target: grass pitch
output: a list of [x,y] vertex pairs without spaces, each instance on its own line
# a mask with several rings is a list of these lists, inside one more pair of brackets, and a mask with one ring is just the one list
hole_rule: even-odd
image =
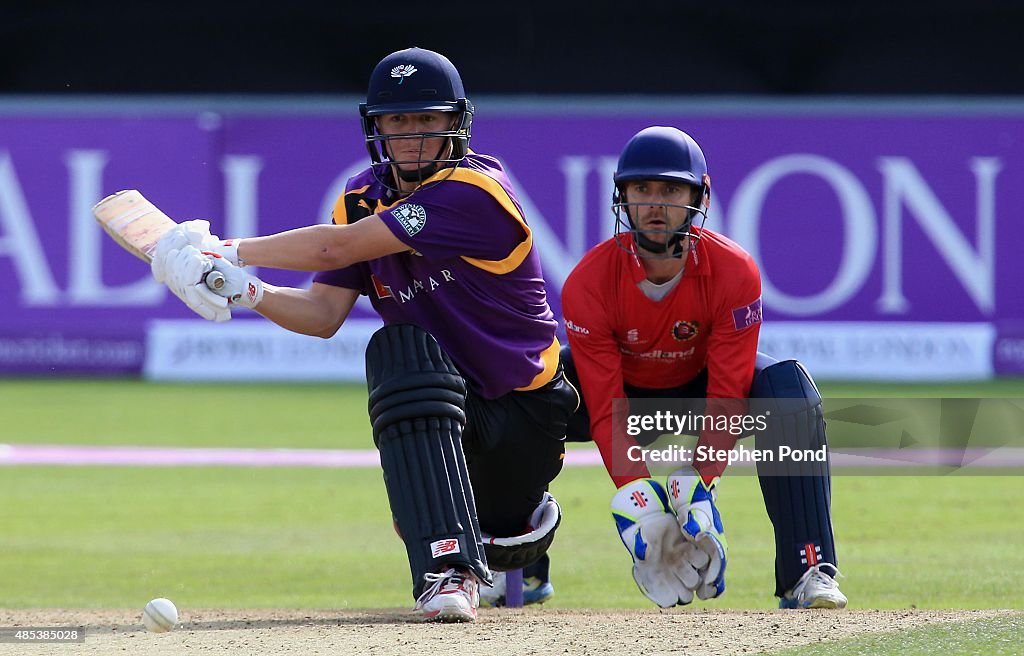
[[[373,469],[347,470],[187,468],[21,467],[4,470],[0,483],[0,523],[6,528],[0,538],[0,607],[132,607],[158,596],[168,596],[184,606],[210,608],[354,608],[401,607],[410,604],[410,579],[403,546],[392,531],[381,474]],[[842,476],[834,478],[834,517],[845,592],[858,608],[1024,608],[1024,557],[1018,547],[1024,543],[1024,510],[995,500],[1024,496],[1024,477],[888,477],[881,479]],[[617,538],[607,507],[612,488],[602,468],[569,468],[552,487],[566,514],[552,552],[555,607],[642,608],[650,606],[631,580],[629,556]],[[714,608],[772,608],[774,545],[755,477],[739,475],[723,482],[719,497],[731,549],[725,596],[699,605]]]
[[[372,469],[53,467],[0,468],[0,608],[140,608],[150,597],[167,596],[190,608],[357,608],[406,607],[411,603],[409,574],[402,544],[394,535],[380,471]],[[853,608],[1001,608],[1024,609],[1024,505],[1024,477],[1019,475],[877,476],[838,475],[833,479],[834,517],[843,586]],[[312,385],[167,385],[126,381],[34,381],[0,381],[0,443],[282,448],[372,448],[362,386]],[[613,488],[602,468],[569,468],[551,486],[566,514],[553,548],[554,608],[651,608],[631,579],[629,557],[617,538],[607,507]],[[755,609],[772,608],[774,542],[755,477],[726,474],[718,497],[731,547],[725,597],[695,607]],[[951,639],[939,629],[921,629],[910,642],[873,637],[843,644],[842,653],[1003,653],[996,648],[1021,628],[1019,617],[981,622],[955,634],[967,641],[953,652],[941,650]],[[1024,384],[1012,381],[980,386],[821,386],[832,396],[1024,396]],[[808,649],[798,654],[841,653]]]

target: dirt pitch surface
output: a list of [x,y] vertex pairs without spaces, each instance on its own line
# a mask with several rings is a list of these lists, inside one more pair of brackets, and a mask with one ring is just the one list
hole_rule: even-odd
[[582,655],[605,654],[683,654],[687,656],[755,654],[824,641],[835,641],[871,632],[897,631],[940,622],[965,621],[1001,615],[1005,611],[861,610],[829,611],[767,611],[519,609],[482,610],[477,623],[453,625],[423,624],[411,611],[393,610],[183,610],[180,625],[170,634],[149,634],[141,626],[141,610],[0,610],[0,626],[85,627],[86,641],[76,644],[0,644],[0,654],[125,654],[170,655],[215,653],[304,655],[309,654],[381,655],[470,654],[476,656],[534,654]]

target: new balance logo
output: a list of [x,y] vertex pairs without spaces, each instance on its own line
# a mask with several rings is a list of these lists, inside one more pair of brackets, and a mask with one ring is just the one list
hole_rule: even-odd
[[458,540],[453,538],[434,541],[430,546],[433,559],[449,554],[461,553],[460,546]]

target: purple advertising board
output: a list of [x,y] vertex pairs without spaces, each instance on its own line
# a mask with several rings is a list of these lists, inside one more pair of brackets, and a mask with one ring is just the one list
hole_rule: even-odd
[[[632,104],[627,111],[554,102],[525,109],[479,101],[472,148],[501,158],[516,184],[543,261],[552,307],[559,314],[561,284],[585,250],[612,234],[611,179],[618,151],[633,133],[649,125],[674,125],[696,137],[706,155],[712,180],[712,204],[707,227],[726,233],[750,251],[762,268],[764,327],[849,328],[848,334],[932,326],[947,334],[981,334],[988,363],[973,374],[1024,372],[1024,260],[1017,255],[1024,242],[1024,224],[1016,215],[1024,203],[1024,111],[930,112],[867,106],[855,112],[792,105],[719,111],[712,107]],[[137,373],[144,363],[147,326],[155,320],[188,319],[191,312],[149,278],[148,269],[102,234],[90,216],[91,205],[113,191],[135,187],[175,219],[208,218],[222,237],[264,234],[329,220],[330,210],[346,179],[367,164],[353,101],[339,100],[337,107],[275,104],[270,110],[243,106],[120,106],[35,110],[32,106],[0,105],[0,277],[7,282],[0,289],[0,374]],[[310,275],[279,271],[260,271],[273,284],[306,285]],[[917,342],[912,348],[929,350],[931,342]]]

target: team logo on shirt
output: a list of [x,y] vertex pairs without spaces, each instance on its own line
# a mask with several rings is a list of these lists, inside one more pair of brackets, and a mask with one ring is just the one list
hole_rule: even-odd
[[391,211],[392,215],[402,226],[410,237],[416,235],[424,226],[427,219],[426,211],[422,206],[410,203],[406,203],[397,207]]
[[442,269],[422,279],[413,279],[403,288],[400,283],[391,285],[386,284],[375,274],[371,273],[371,279],[378,299],[385,299],[390,298],[402,304],[412,300],[420,293],[432,293],[439,289],[442,285],[457,281],[449,269]]
[[732,310],[732,314],[736,330],[741,330],[753,325],[761,323],[762,319],[762,300],[759,298],[748,305]]
[[635,343],[639,342],[639,333],[638,329],[634,328],[626,331],[626,338],[629,343]]
[[408,64],[400,65],[393,68],[390,73],[391,77],[399,79],[399,84],[403,84],[404,79],[414,74],[417,70],[414,65]]
[[384,284],[376,275],[371,273],[371,277],[375,290],[378,299],[393,298],[393,295],[390,286]]
[[685,321],[681,320],[674,323],[672,330],[672,335],[675,340],[680,341],[688,341],[696,337],[699,331],[699,323],[695,321]]

